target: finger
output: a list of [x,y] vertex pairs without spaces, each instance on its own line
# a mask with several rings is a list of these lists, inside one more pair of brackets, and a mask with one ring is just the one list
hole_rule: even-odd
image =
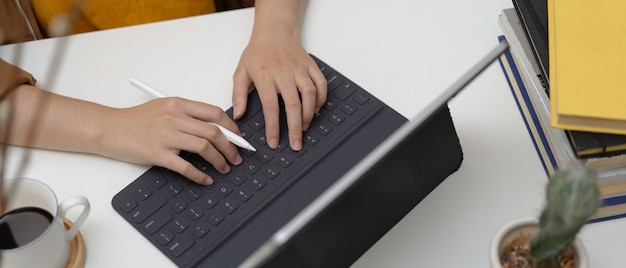
[[295,89],[296,85],[294,84],[290,84],[281,87],[281,95],[285,104],[285,109],[287,120],[289,141],[291,149],[298,151],[302,149],[302,107],[298,93]]
[[[228,140],[224,133],[217,126],[213,125],[208,125],[210,128],[210,130],[206,132],[205,137],[210,141],[212,146],[232,164],[237,165],[242,164],[243,160],[239,153],[236,146]],[[205,159],[210,160],[206,158],[206,156]],[[223,171],[229,172],[225,170]]]
[[180,145],[181,150],[183,150],[200,155],[200,156],[214,167],[217,172],[224,174],[230,172],[230,167],[227,162],[223,155],[217,150],[209,140],[201,138],[191,135],[186,135],[185,139],[185,143]]
[[257,90],[262,104],[262,108],[265,122],[266,134],[266,139],[269,147],[273,149],[277,148],[279,141],[280,136],[279,133],[280,132],[279,115],[280,108],[279,107],[278,100],[277,91],[273,83],[262,83],[258,84],[256,82],[257,86]]
[[245,113],[247,105],[248,95],[250,91],[252,83],[253,82],[242,64],[240,64],[237,68],[234,74],[233,79],[233,93],[232,97],[233,109],[233,119],[240,119]]
[[[178,131],[185,133],[185,136],[177,136],[176,140],[175,148],[185,150],[196,153],[215,150],[220,151],[213,153],[223,155],[231,163],[237,165],[241,163],[242,159],[236,147],[229,141],[218,127],[206,122],[215,122],[225,127],[233,130],[238,135],[240,132],[235,123],[218,107],[200,102],[192,101],[187,101],[177,107],[183,107],[183,112],[186,116],[181,119],[177,120],[175,124]],[[217,170],[223,173],[228,172],[222,161],[214,158],[208,158],[209,153],[205,152],[205,159],[214,164]]]
[[302,130],[306,131],[309,127],[314,115],[316,111],[317,93],[317,89],[314,83],[312,82],[310,77],[307,74],[296,81],[301,81],[297,86],[300,93],[302,109],[301,108],[302,118]]
[[205,160],[213,165],[217,171],[224,174],[229,172],[230,168],[226,162],[226,160],[235,165],[239,165],[243,161],[235,145],[230,142],[218,127],[199,120],[197,120],[191,124],[184,124],[180,130],[186,134],[180,138],[181,144],[177,145],[183,150],[196,153],[202,156]]
[[222,174],[226,174],[230,172],[231,169],[223,155],[209,142],[206,142],[204,147],[200,148],[196,153],[213,166],[215,170]]
[[313,67],[309,68],[309,74],[315,85],[317,92],[315,107],[315,111],[317,114],[326,102],[328,89],[327,88],[327,80],[315,63]]
[[189,179],[199,184],[204,185],[210,185],[213,183],[213,179],[207,174],[201,171],[194,166],[186,160],[175,154],[171,154],[165,161],[164,167],[176,172]]
[[197,119],[204,122],[209,122],[217,124],[228,129],[236,134],[240,134],[240,131],[236,123],[219,107],[200,102],[190,101],[190,102],[180,106],[183,107],[183,112],[190,117]]

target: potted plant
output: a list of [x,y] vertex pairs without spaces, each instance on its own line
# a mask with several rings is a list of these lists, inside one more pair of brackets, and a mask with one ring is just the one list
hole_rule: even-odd
[[546,205],[539,218],[533,217],[519,219],[503,226],[496,234],[492,241],[490,251],[491,268],[534,267],[560,267],[579,268],[588,267],[588,260],[586,251],[581,242],[576,238],[578,233],[600,206],[600,195],[596,180],[595,171],[580,164],[576,164],[558,172],[549,180],[546,190]]

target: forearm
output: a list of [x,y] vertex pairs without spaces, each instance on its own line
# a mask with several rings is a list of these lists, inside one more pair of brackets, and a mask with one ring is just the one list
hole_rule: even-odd
[[29,85],[21,85],[8,96],[12,110],[8,144],[14,145],[66,151],[81,152],[101,154],[101,142],[107,120],[107,114],[113,109],[98,104],[62,96],[38,89]]
[[265,36],[271,38],[268,34],[285,34],[297,39],[299,39],[299,35],[303,17],[307,4],[307,0],[262,0],[260,1],[255,1],[255,18],[252,38],[261,38]]
[[205,122],[214,122],[234,131],[237,127],[221,108],[204,103],[178,98],[159,98],[137,106],[125,108],[115,108],[77,99],[62,96],[38,89],[29,85],[21,85],[10,93],[7,98],[11,105],[11,121],[9,127],[9,144],[30,147],[96,154],[134,163],[161,166],[175,171],[201,184],[211,184],[211,178],[178,155],[182,150],[198,154],[214,166],[220,173],[227,173],[230,169],[228,163],[240,164],[242,160],[236,148],[222,133],[216,126]]

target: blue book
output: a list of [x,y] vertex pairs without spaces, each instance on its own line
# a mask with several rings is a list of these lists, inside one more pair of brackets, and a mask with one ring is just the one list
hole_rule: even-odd
[[[525,85],[511,53],[508,49],[499,59],[499,63],[505,75],[507,82],[516,102],[518,108],[524,120],[527,129],[533,141],[535,149],[540,158],[547,176],[550,177],[559,167],[554,155],[552,149],[540,122]],[[498,36],[499,41],[505,40],[505,36]]]
[[[501,67],[521,115],[546,173],[548,177],[559,169],[559,165],[546,131],[542,125],[530,95],[521,73],[509,49],[499,59],[499,63]],[[626,194],[619,195],[603,196],[601,206],[596,214],[590,221],[590,223],[597,222],[626,217]],[[500,35],[497,40],[501,41],[506,38]]]

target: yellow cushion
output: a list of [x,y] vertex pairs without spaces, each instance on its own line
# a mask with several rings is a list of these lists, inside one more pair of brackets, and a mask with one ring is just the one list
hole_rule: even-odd
[[71,33],[78,33],[96,30],[108,29],[139,24],[159,21],[179,18],[215,12],[215,6],[214,1],[210,0],[31,0],[34,11],[40,24],[46,33],[51,20],[57,15],[67,12],[71,7],[75,7],[74,17],[75,21]]

